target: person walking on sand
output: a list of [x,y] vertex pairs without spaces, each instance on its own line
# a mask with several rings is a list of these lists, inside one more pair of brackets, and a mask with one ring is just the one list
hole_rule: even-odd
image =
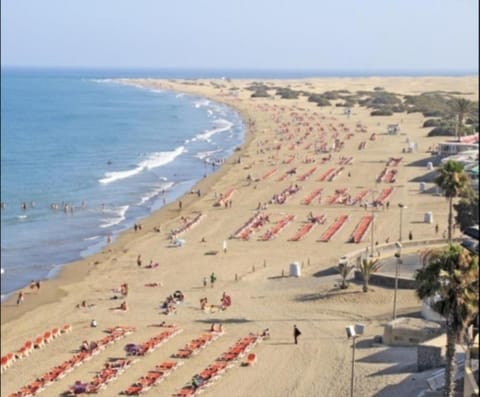
[[17,305],[19,305],[23,302],[24,298],[24,293],[21,291],[20,291],[17,298]]
[[294,343],[297,344],[298,344],[298,338],[301,334],[300,330],[296,327],[296,325],[293,326]]
[[138,267],[141,267],[142,265],[142,261],[140,253],[137,257],[137,263]]
[[205,288],[207,285],[207,277],[204,277],[203,280],[203,287]]

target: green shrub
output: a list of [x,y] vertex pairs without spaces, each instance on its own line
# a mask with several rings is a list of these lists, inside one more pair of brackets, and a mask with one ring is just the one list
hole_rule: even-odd
[[429,137],[436,136],[453,136],[456,134],[455,133],[454,129],[447,127],[436,127],[429,132],[427,136]]
[[448,116],[445,111],[437,110],[424,110],[426,111],[422,111],[423,116],[426,117],[446,117]]
[[277,88],[276,90],[276,94],[280,96],[283,99],[297,99],[299,95],[299,92],[291,89],[289,88]]
[[423,124],[423,128],[432,127],[437,127],[442,125],[443,123],[444,122],[440,119],[427,119]]
[[404,111],[406,110],[405,107],[403,105],[396,105],[391,108],[393,112],[398,113],[406,112]]
[[251,94],[252,99],[253,98],[266,97],[269,97],[270,96],[267,91],[266,89],[260,88],[256,90]]
[[378,109],[371,112],[370,115],[373,116],[389,116],[393,115],[393,111],[391,109],[383,108],[382,109]]

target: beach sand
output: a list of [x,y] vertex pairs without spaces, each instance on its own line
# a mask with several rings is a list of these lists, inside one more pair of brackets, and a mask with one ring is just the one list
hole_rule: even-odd
[[[365,335],[357,341],[355,372],[355,396],[396,396],[415,395],[426,386],[425,375],[415,373],[416,354],[414,349],[372,346],[372,337],[383,334],[383,325],[392,315],[393,290],[376,286],[364,294],[361,285],[354,282],[345,290],[338,289],[339,276],[330,270],[342,255],[371,246],[370,228],[359,244],[348,243],[349,238],[360,219],[371,213],[358,205],[328,204],[327,200],[338,189],[347,188],[352,197],[363,190],[368,190],[367,200],[391,185],[390,208],[375,212],[374,240],[383,244],[388,237],[392,243],[399,238],[400,214],[398,202],[409,207],[403,211],[403,240],[411,230],[414,240],[436,238],[435,224],[445,231],[448,210],[445,198],[434,194],[434,185],[426,182],[426,192],[420,193],[418,178],[427,176],[427,149],[444,139],[426,137],[428,129],[421,128],[425,117],[418,113],[401,113],[386,117],[371,117],[367,108],[355,106],[350,117],[343,114],[343,107],[318,107],[306,99],[252,98],[248,80],[180,80],[160,81],[144,79],[124,82],[194,94],[227,104],[241,112],[247,129],[245,143],[215,172],[198,183],[202,195],[188,194],[181,198],[182,210],[176,201],[141,221],[142,231],[126,231],[113,243],[96,255],[66,266],[55,279],[43,282],[39,292],[25,288],[25,301],[17,307],[14,296],[2,304],[1,339],[2,355],[16,350],[27,340],[68,322],[74,329],[14,364],[2,374],[1,394],[7,396],[70,357],[84,339],[97,340],[104,336],[103,329],[117,325],[133,325],[137,331],[113,345],[47,388],[41,395],[58,396],[77,380],[89,381],[110,357],[125,357],[123,348],[126,343],[139,343],[159,333],[160,328],[150,326],[164,321],[181,326],[183,332],[140,360],[97,395],[115,396],[188,342],[209,329],[212,322],[222,322],[226,333],[179,368],[149,393],[169,397],[232,345],[238,338],[270,328],[271,337],[256,346],[257,363],[250,367],[234,366],[202,394],[206,396],[346,396],[350,391],[351,341],[346,338],[345,326],[359,322],[365,325]],[[382,87],[387,91],[406,95],[438,90],[459,92],[475,101],[478,95],[478,77],[422,77],[414,78],[372,77],[261,81],[267,85],[321,93],[328,90],[346,89],[352,92]],[[247,240],[229,238],[255,213],[258,203],[265,203],[293,183],[302,188],[283,204],[269,204],[265,210],[271,220]],[[330,146],[335,127],[345,146],[324,163],[320,161],[329,154],[314,154],[322,126]],[[170,247],[169,231],[182,225],[181,216],[191,218],[200,211],[204,216],[198,223],[179,237],[186,241],[182,247]],[[421,305],[411,290],[399,290],[398,315],[418,313]],[[390,157],[402,157],[394,183],[374,182]],[[171,316],[162,315],[159,306],[175,289],[185,293],[185,300]],[[301,241],[288,241],[305,223],[310,210],[315,216],[324,214],[327,222],[315,226]],[[200,310],[199,300],[205,296],[211,304],[219,304],[223,291],[232,297],[232,304],[227,310],[208,313]],[[337,216],[349,215],[345,225],[327,243],[318,241]],[[257,240],[287,214],[295,218],[271,241]],[[341,156],[354,158],[333,181],[318,182],[318,178],[330,168],[338,169]],[[122,301],[111,299],[122,283],[128,283],[127,312],[109,310]],[[213,206],[216,197],[233,189],[231,208]],[[302,199],[319,187],[323,187],[321,204],[315,198],[309,206],[302,204]],[[302,277],[281,277],[295,260],[301,265]],[[203,279],[213,273],[218,277],[214,287],[203,287]],[[401,131],[397,136],[387,135],[387,125],[399,123]],[[139,253],[145,266],[151,260],[160,264],[152,269],[136,266]],[[298,346],[293,343],[293,324],[302,331]],[[418,145],[416,151],[406,154],[407,138]],[[433,212],[433,224],[424,223],[425,212]],[[297,179],[315,167],[314,173],[303,181]],[[76,308],[82,300],[95,306],[88,308]],[[296,175],[285,176],[286,171],[296,167]],[[88,326],[93,318],[99,323],[97,329]],[[146,283],[158,283],[159,287],[145,287]],[[366,149],[357,149],[364,140]]]

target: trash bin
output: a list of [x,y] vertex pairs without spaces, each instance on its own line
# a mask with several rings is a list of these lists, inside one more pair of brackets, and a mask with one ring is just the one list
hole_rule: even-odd
[[433,170],[433,164],[432,162],[428,162],[427,164],[427,168],[429,171]]
[[301,275],[301,270],[300,265],[298,262],[294,262],[290,264],[290,270],[289,275],[292,277],[300,277]]
[[431,212],[426,212],[424,215],[424,223],[429,223],[429,224],[433,223],[433,213]]
[[424,192],[425,190],[425,186],[426,188],[425,182],[420,182],[419,187],[420,192]]

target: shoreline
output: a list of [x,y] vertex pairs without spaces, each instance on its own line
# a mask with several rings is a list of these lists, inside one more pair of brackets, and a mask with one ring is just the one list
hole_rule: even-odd
[[[37,307],[55,302],[66,295],[61,288],[84,281],[85,277],[90,273],[97,262],[108,260],[109,250],[122,251],[130,244],[134,243],[134,240],[128,240],[132,237],[132,228],[119,232],[113,243],[104,246],[96,253],[62,265],[53,277],[42,280],[42,294],[36,297],[35,305],[31,306],[26,302],[13,313],[2,313],[2,324],[20,317],[32,311]],[[137,239],[149,234],[155,234],[153,228],[159,224],[162,224],[178,215],[178,203],[181,199],[185,212],[193,205],[197,196],[186,192],[170,203],[156,210],[145,218],[141,218],[142,230],[135,232],[133,236]],[[235,154],[241,153],[234,148],[231,156],[223,162],[220,167],[200,180],[193,186],[192,190],[200,189],[205,194],[210,194],[212,185],[222,178],[234,164],[232,160]],[[252,138],[246,117],[237,109],[231,108],[241,116],[244,127],[244,140],[240,146],[242,151],[246,149],[251,142]],[[28,285],[22,288],[13,291],[6,296],[1,303],[1,307],[15,306],[18,291],[28,291]],[[136,85],[122,82],[123,79],[115,79],[126,85]],[[216,98],[203,97],[217,102]],[[177,93],[186,93],[183,91],[170,90]],[[223,106],[232,106],[222,102]]]
[[[367,342],[383,332],[383,325],[391,319],[392,289],[376,286],[364,294],[361,284],[353,281],[345,291],[338,290],[339,275],[332,271],[340,256],[371,247],[375,240],[395,242],[402,222],[396,203],[405,203],[409,208],[403,215],[404,235],[413,233],[413,241],[435,239],[435,222],[444,230],[448,208],[444,197],[436,196],[427,182],[427,192],[419,192],[418,179],[427,174],[427,147],[443,138],[426,138],[423,115],[402,113],[389,117],[371,117],[369,108],[355,107],[350,119],[336,106],[319,107],[305,99],[251,98],[248,88],[253,80],[211,80],[181,81],[138,79],[134,82],[208,98],[232,108],[242,117],[245,129],[244,142],[216,172],[199,181],[194,188],[202,191],[201,197],[188,193],[143,219],[141,232],[125,231],[110,245],[97,254],[65,266],[55,279],[46,281],[39,292],[29,292],[21,306],[15,305],[13,297],[2,308],[2,350],[10,351],[26,339],[50,327],[68,323],[74,327],[71,335],[35,353],[35,359],[25,359],[2,375],[2,393],[11,393],[40,375],[39,371],[52,367],[78,347],[80,339],[97,339],[105,327],[121,324],[138,328],[126,343],[141,341],[152,336],[152,326],[164,320],[181,326],[184,331],[180,336],[113,383],[101,395],[116,395],[161,359],[169,359],[172,350],[197,337],[214,323],[223,323],[226,335],[162,383],[162,395],[170,395],[242,336],[269,328],[272,336],[255,348],[259,358],[255,370],[235,368],[204,394],[238,397],[245,395],[321,395],[332,397],[348,394],[348,385],[333,379],[350,377],[350,345],[345,336],[345,325],[360,322],[365,325],[364,345],[358,351],[356,391],[360,395],[416,395],[427,386],[425,375],[406,370],[417,358],[413,349],[371,345]],[[321,92],[343,88],[370,90],[377,86],[402,95],[438,90],[476,94],[478,77],[472,78],[409,78],[266,80],[266,84],[288,86],[298,90],[311,88]],[[270,223],[247,240],[228,238],[256,212],[257,204],[265,202],[286,187],[297,183],[302,188],[284,204],[268,204]],[[328,204],[327,199],[339,189],[346,188],[354,194],[393,187],[390,210],[366,210],[360,205]],[[319,136],[321,126],[330,134],[343,123],[353,135],[345,141],[345,151],[334,153],[329,161],[323,161],[324,154],[313,153],[316,135],[309,133],[307,120]],[[180,218],[199,211],[206,215],[205,219],[185,234],[185,246],[173,248],[165,235],[181,223]],[[325,194],[309,206],[301,201],[319,186],[318,178],[330,168],[338,168],[344,156],[354,156],[354,160],[336,180],[322,182]],[[419,312],[421,305],[412,290],[398,290],[397,308],[399,316]],[[185,295],[185,301],[173,316],[162,316],[159,307],[164,297],[180,289]],[[384,169],[387,159],[401,157],[397,180],[390,185],[384,182],[374,185],[374,178]],[[358,244],[349,242],[349,237],[361,219],[371,213],[376,216],[375,225]],[[317,226],[301,241],[291,241],[291,237],[306,224],[308,212],[326,216],[327,222]],[[112,291],[126,281],[129,287],[127,312],[113,311]],[[206,295],[211,303],[218,303],[222,293],[226,291],[234,303],[225,311],[200,310],[198,303]],[[319,240],[327,228],[344,213],[350,218],[328,243]],[[104,358],[97,358],[75,370],[75,379],[89,379]],[[274,240],[262,241],[262,236],[288,215],[294,218]],[[214,207],[214,193],[225,193],[234,189],[235,193],[231,207]],[[49,386],[49,395],[58,396],[74,382],[70,376]],[[302,277],[282,277],[294,260],[301,264]],[[386,125],[399,122],[402,132],[394,137],[385,133]],[[408,138],[419,144],[418,151],[402,154]],[[159,263],[157,270],[136,264],[139,253],[146,264],[150,259]],[[292,324],[297,324],[302,332],[298,346],[292,342]],[[217,279],[214,287],[202,287],[202,280],[214,272]],[[108,357],[124,355],[123,344],[112,347]],[[423,222],[426,211],[434,214],[434,224]],[[83,309],[76,307],[83,299],[95,306]],[[298,167],[298,175],[286,176],[291,167]],[[99,322],[98,329],[88,326],[93,318]],[[229,86],[236,87],[236,95],[229,95]],[[312,170],[314,177],[298,180]],[[153,232],[155,226],[161,226],[162,233]],[[361,142],[366,142],[366,150],[359,150]],[[253,175],[254,182],[250,184],[246,175]],[[358,124],[367,131],[354,131]],[[222,250],[222,242],[228,242],[228,249]],[[151,288],[146,284],[153,282],[159,286]],[[44,363],[38,370],[38,359]]]

